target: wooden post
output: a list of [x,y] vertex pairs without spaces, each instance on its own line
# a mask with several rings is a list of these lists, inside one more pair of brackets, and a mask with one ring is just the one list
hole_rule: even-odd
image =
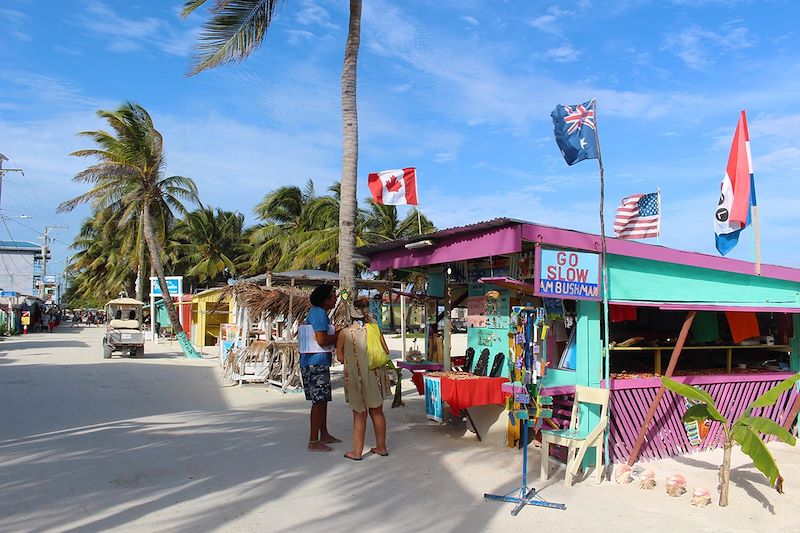
[[730,347],[728,347],[726,353],[726,373],[730,374],[732,371],[732,357],[733,349]]
[[[401,283],[400,288],[401,293],[400,298],[401,326],[402,351],[401,360],[406,360],[407,349],[406,316],[405,317],[406,309],[406,303],[404,294],[407,286],[405,283]],[[391,292],[389,293],[390,299],[390,309],[393,313],[393,305],[391,301]]]
[[[638,457],[640,451],[648,428],[654,416],[659,403],[665,392],[665,388],[662,383],[657,393],[649,408],[639,432],[631,455],[628,461],[628,465],[632,466]],[[675,368],[681,352],[696,314],[696,311],[689,311],[683,325],[675,347],[671,355],[668,367],[665,373],[665,377],[672,377]]]
[[443,347],[442,362],[444,371],[449,371],[452,369],[451,364],[451,336],[452,332],[451,321],[452,306],[451,291],[451,285],[449,279],[449,273],[446,272],[445,283],[445,300],[444,304],[445,310],[443,333]]
[[659,348],[655,348],[655,374],[660,377],[662,373],[662,350]]

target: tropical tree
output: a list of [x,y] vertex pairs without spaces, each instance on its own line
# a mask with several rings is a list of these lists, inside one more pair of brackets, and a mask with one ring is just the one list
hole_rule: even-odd
[[[350,12],[341,83],[343,132],[341,191],[341,208],[339,214],[338,258],[341,287],[351,290],[355,288],[356,270],[354,251],[356,243],[357,211],[358,128],[356,98],[357,61],[359,52],[362,0],[350,0]],[[210,18],[206,23],[198,45],[198,57],[189,75],[230,62],[242,61],[261,45],[272,20],[276,8],[281,0],[217,0],[210,7]],[[207,0],[186,0],[181,16],[187,16],[205,4]]]
[[178,267],[186,276],[194,278],[198,283],[211,283],[215,281],[225,281],[243,270],[243,266],[249,246],[243,236],[244,214],[207,207],[203,207],[189,213],[177,223],[172,234],[174,241]]
[[[118,227],[138,216],[141,220],[143,236],[149,252],[151,267],[158,279],[163,294],[169,295],[162,260],[163,248],[157,236],[158,228],[166,226],[166,221],[174,220],[174,212],[185,213],[186,209],[183,202],[198,203],[197,188],[192,180],[182,176],[164,176],[165,159],[162,136],[154,126],[152,119],[145,109],[130,101],[114,111],[98,111],[98,115],[107,121],[114,133],[101,130],[80,132],[79,135],[92,139],[98,148],[79,150],[70,154],[79,157],[95,158],[97,162],[75,175],[74,181],[92,185],[88,191],[59,205],[58,212],[70,211],[79,205],[89,203],[96,211],[107,210],[119,214]],[[196,356],[182,329],[171,298],[164,298],[173,331],[179,332],[178,339],[187,356]]]
[[744,453],[748,455],[757,469],[763,473],[779,493],[783,493],[783,479],[775,460],[760,435],[771,435],[792,446],[796,445],[796,439],[792,434],[769,418],[751,415],[754,409],[773,406],[782,394],[793,387],[800,378],[800,374],[795,374],[768,390],[753,401],[735,421],[731,422],[718,411],[711,396],[703,390],[680,383],[663,376],[662,381],[665,387],[680,395],[697,402],[688,409],[681,419],[685,422],[712,420],[722,424],[724,438],[723,447],[723,463],[720,469],[720,506],[728,506],[731,454],[734,443],[738,443]]
[[[391,241],[410,237],[424,233],[430,233],[437,230],[429,219],[414,208],[402,220],[398,215],[398,211],[395,206],[378,204],[370,198],[367,202],[367,208],[361,211],[364,218],[364,239],[370,244],[374,243]],[[390,292],[389,297],[389,324],[392,331],[396,329],[394,306]],[[391,281],[395,281],[395,272],[390,269],[380,273],[380,277]],[[409,313],[413,310],[409,306]]]

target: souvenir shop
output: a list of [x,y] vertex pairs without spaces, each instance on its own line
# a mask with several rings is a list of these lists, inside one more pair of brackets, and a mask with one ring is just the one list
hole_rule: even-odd
[[[511,219],[503,218],[362,248],[358,252],[369,258],[372,271],[392,269],[422,272],[427,279],[427,295],[434,300],[428,312],[424,348],[407,354],[403,364],[425,398],[429,417],[442,419],[441,405],[470,422],[470,408],[480,405],[498,405],[498,417],[509,418],[508,445],[519,443],[519,430],[513,416],[534,416],[518,409],[520,404],[534,405],[537,422],[530,427],[567,427],[572,419],[576,386],[610,390],[604,408],[592,408],[580,417],[580,426],[590,428],[607,419],[609,460],[615,463],[679,455],[720,445],[720,428],[704,424],[686,425],[679,419],[688,406],[670,392],[664,396],[651,419],[646,416],[665,373],[710,393],[725,416],[737,416],[751,400],[800,369],[796,332],[800,330],[800,269],[762,264],[759,274],[752,263],[607,237],[608,299],[608,325],[604,322],[600,236]],[[757,414],[793,428],[798,406],[797,390],[785,392],[774,406]],[[456,307],[467,309],[467,347],[464,353],[452,352],[450,313]],[[634,446],[640,433],[644,436],[641,447]],[[604,357],[607,331],[609,357]]]

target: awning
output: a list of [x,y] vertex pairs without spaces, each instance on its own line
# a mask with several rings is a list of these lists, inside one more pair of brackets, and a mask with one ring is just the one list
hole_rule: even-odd
[[498,286],[506,289],[513,290],[530,295],[534,295],[535,286],[532,284],[520,281],[513,278],[505,277],[483,277],[478,280],[479,282]]
[[677,310],[716,311],[766,312],[791,313],[800,313],[800,303],[790,303],[786,302],[778,303],[763,303],[759,304],[747,303],[719,302],[661,302],[643,301],[611,300],[610,304],[647,307],[655,307],[664,310]]

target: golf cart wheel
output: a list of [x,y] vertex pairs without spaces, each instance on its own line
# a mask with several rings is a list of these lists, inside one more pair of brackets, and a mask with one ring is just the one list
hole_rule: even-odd
[[104,344],[103,347],[103,355],[104,359],[109,359],[112,357],[112,353],[113,349],[110,345]]
[[144,356],[144,346],[139,346],[138,348],[137,346],[135,353],[135,357],[139,358],[143,358]]

